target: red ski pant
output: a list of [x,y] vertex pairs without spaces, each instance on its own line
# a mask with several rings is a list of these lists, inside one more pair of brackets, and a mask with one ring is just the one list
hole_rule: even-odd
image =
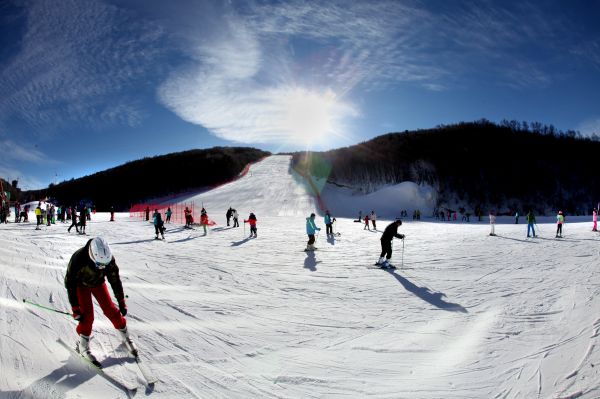
[[90,336],[94,319],[94,309],[92,299],[92,295],[95,297],[103,312],[110,320],[116,329],[122,329],[126,327],[126,320],[121,314],[119,310],[112,301],[105,282],[101,286],[95,287],[77,287],[77,294],[80,310],[82,314],[82,318],[78,325],[76,330],[78,334],[83,335]]

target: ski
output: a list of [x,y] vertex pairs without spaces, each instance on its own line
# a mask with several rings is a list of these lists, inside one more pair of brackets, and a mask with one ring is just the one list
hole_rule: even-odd
[[139,351],[137,347],[133,342],[134,341],[127,340],[124,344],[127,351],[134,359],[148,387],[151,387],[158,382],[158,379],[151,371],[142,360],[139,355]]
[[83,356],[76,350],[72,347],[67,344],[62,338],[58,338],[58,342],[64,347],[75,357],[80,359],[91,370],[119,389],[123,391],[129,395],[135,394],[137,390],[137,387],[129,387],[128,385],[114,377],[106,373],[102,368],[100,363],[97,365],[88,359]]
[[393,270],[397,269],[394,265],[390,265],[386,267],[382,267],[382,266],[376,263],[370,266],[367,266],[367,268],[372,269],[391,270]]

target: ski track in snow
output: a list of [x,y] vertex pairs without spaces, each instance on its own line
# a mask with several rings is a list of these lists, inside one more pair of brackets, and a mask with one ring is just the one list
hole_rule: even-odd
[[[526,239],[526,225],[497,224],[498,237],[490,237],[488,223],[406,222],[399,230],[406,235],[403,266],[394,271],[368,269],[380,252],[379,235],[363,230],[363,225],[340,217],[335,229],[343,235],[327,240],[321,216],[316,224],[323,228],[314,253],[302,252],[306,242],[304,219],[316,206],[297,178],[289,175],[287,157],[271,157],[252,167],[252,173],[237,181],[194,197],[218,224],[205,237],[200,229],[189,231],[167,224],[166,242],[155,241],[153,225],[118,213],[116,223],[108,222],[108,214],[93,214],[88,237],[65,232],[69,224],[58,224],[35,232],[33,223],[0,225],[0,398],[119,398],[128,396],[81,365],[57,341],[58,336],[69,342],[76,340],[75,323],[69,317],[24,304],[22,298],[69,312],[63,278],[70,255],[90,238],[100,234],[108,239],[119,265],[129,307],[128,324],[146,364],[161,379],[152,389],[146,388],[134,362],[128,358],[110,322],[96,309],[92,349],[114,377],[140,387],[134,397],[177,398],[341,398],[600,398],[598,341],[600,300],[599,237],[590,231],[591,223],[568,223],[562,240],[553,239],[554,224],[540,224],[542,238]],[[229,204],[237,208],[242,219],[254,210],[258,219],[258,239],[245,239],[243,227],[226,229],[224,214]],[[394,264],[401,265],[402,241],[394,241]],[[389,221],[378,220],[381,230]]]

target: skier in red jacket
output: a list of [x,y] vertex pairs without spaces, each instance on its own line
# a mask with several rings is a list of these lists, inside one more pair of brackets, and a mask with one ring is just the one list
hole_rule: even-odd
[[257,221],[256,216],[255,217],[254,213],[250,213],[248,220],[244,220],[244,223],[249,223],[250,227],[250,236],[248,237],[252,237],[257,238],[257,229],[256,225]]

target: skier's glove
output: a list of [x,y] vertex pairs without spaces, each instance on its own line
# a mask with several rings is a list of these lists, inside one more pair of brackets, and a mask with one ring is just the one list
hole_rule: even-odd
[[119,300],[119,309],[120,313],[124,316],[126,316],[127,312],[127,308],[124,297],[123,298]]
[[77,321],[81,321],[82,317],[82,314],[79,306],[75,306],[77,307],[72,307],[72,314],[73,318]]
[[399,238],[402,239],[406,238],[405,237],[405,235],[403,234],[399,234]]

